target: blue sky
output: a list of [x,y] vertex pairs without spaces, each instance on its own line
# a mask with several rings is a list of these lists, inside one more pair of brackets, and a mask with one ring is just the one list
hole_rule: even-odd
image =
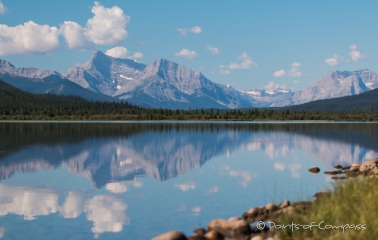
[[343,70],[354,71],[365,67],[377,72],[378,48],[378,1],[290,1],[240,1],[200,0],[186,1],[169,0],[163,1],[122,1],[112,0],[95,2],[86,0],[74,1],[70,0],[53,2],[40,0],[28,1],[2,0],[0,6],[0,58],[11,62],[17,67],[35,67],[48,70],[56,70],[62,73],[72,66],[83,63],[89,59],[95,48],[114,56],[133,58],[146,64],[158,59],[163,58],[176,62],[203,74],[214,82],[230,85],[239,90],[281,87],[289,88],[295,91],[302,90],[320,77],[334,70]]

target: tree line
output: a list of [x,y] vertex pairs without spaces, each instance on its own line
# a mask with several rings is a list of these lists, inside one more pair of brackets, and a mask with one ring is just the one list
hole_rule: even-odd
[[200,109],[176,110],[159,108],[155,109],[142,108],[127,102],[109,102],[89,101],[77,96],[65,96],[50,94],[34,94],[25,92],[13,87],[5,82],[0,81],[0,120],[199,120],[248,121],[263,120],[267,121],[304,120],[322,120],[345,121],[378,121],[378,115],[376,111],[356,111],[352,112],[340,111],[324,112],[326,111],[315,111],[280,109],[240,109],[236,110],[204,109]]

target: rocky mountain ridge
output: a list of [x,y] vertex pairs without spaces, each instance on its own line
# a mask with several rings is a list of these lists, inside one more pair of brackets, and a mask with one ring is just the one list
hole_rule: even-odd
[[243,90],[237,90],[228,85],[217,84],[205,77],[202,73],[194,71],[171,61],[164,59],[157,60],[148,65],[143,64],[131,59],[124,59],[114,58],[96,50],[89,61],[81,65],[70,68],[63,75],[55,71],[43,70],[32,68],[18,68],[4,60],[0,60],[0,78],[6,82],[25,91],[36,93],[72,94],[81,96],[89,100],[112,101],[124,100],[145,107],[178,109],[199,108],[216,108],[220,109],[278,107],[296,105],[318,100],[354,95],[369,91],[378,87],[378,75],[369,69],[364,69],[357,71],[332,71],[319,79],[302,91],[295,92],[285,89]]

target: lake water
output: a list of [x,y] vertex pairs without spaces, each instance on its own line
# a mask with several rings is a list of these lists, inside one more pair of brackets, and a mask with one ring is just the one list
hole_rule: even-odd
[[378,124],[358,123],[226,123],[219,122],[166,123],[0,123],[0,239],[149,239],[161,233],[171,230],[180,230],[190,236],[197,227],[205,227],[211,219],[239,216],[250,208],[260,206],[273,201],[277,203],[286,200],[308,200],[315,192],[332,187],[333,180],[323,173],[312,174],[307,170],[312,166],[318,166],[322,171],[329,170],[336,164],[348,165],[378,156]]

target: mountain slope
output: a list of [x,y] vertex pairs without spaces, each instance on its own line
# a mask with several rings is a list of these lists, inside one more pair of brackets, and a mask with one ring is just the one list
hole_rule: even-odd
[[49,77],[49,79],[55,79],[55,80],[59,79],[63,79],[62,75],[59,73],[55,71],[51,70],[42,70],[31,67],[29,68],[17,68],[13,65],[7,61],[3,60],[0,59],[0,72],[6,72],[13,75],[22,77],[37,78],[44,78]]
[[24,91],[37,94],[44,93],[48,93],[60,95],[75,95],[80,96],[87,100],[100,101],[117,101],[117,99],[85,89],[74,83],[68,80],[63,78],[61,79],[56,77],[56,75],[49,75],[43,78],[34,78],[17,76],[6,72],[0,72],[0,79],[9,84]]
[[281,108],[275,108],[278,109],[288,109],[292,111],[296,110],[297,111],[304,111],[302,110],[311,111],[320,111],[324,112],[335,111],[345,111],[349,112],[354,111],[378,111],[378,88],[370,91],[356,95],[352,96],[348,96],[330,99],[314,101],[298,105],[289,106]]
[[108,56],[97,50],[89,61],[80,66],[70,68],[63,76],[87,89],[126,100],[133,103],[142,104],[146,104],[153,107],[172,108],[182,108],[186,109],[190,107],[195,108],[228,108],[251,107],[251,102],[238,91],[230,87],[215,83],[206,78],[203,74],[196,72],[176,63],[163,59],[158,60],[147,66],[129,59],[119,59]]
[[253,106],[258,107],[270,107],[273,105],[278,107],[279,106],[285,106],[290,104],[291,102],[291,98],[294,94],[292,91],[280,88],[272,90],[247,90],[241,91],[244,95],[248,97]]
[[377,74],[367,69],[362,69],[362,70],[350,72],[348,71],[336,71],[328,73],[327,75],[319,79],[308,87],[302,91],[296,93],[292,96],[291,100],[290,105],[296,105],[317,100],[335,98],[340,97],[360,94],[371,90],[378,86],[378,79]]

